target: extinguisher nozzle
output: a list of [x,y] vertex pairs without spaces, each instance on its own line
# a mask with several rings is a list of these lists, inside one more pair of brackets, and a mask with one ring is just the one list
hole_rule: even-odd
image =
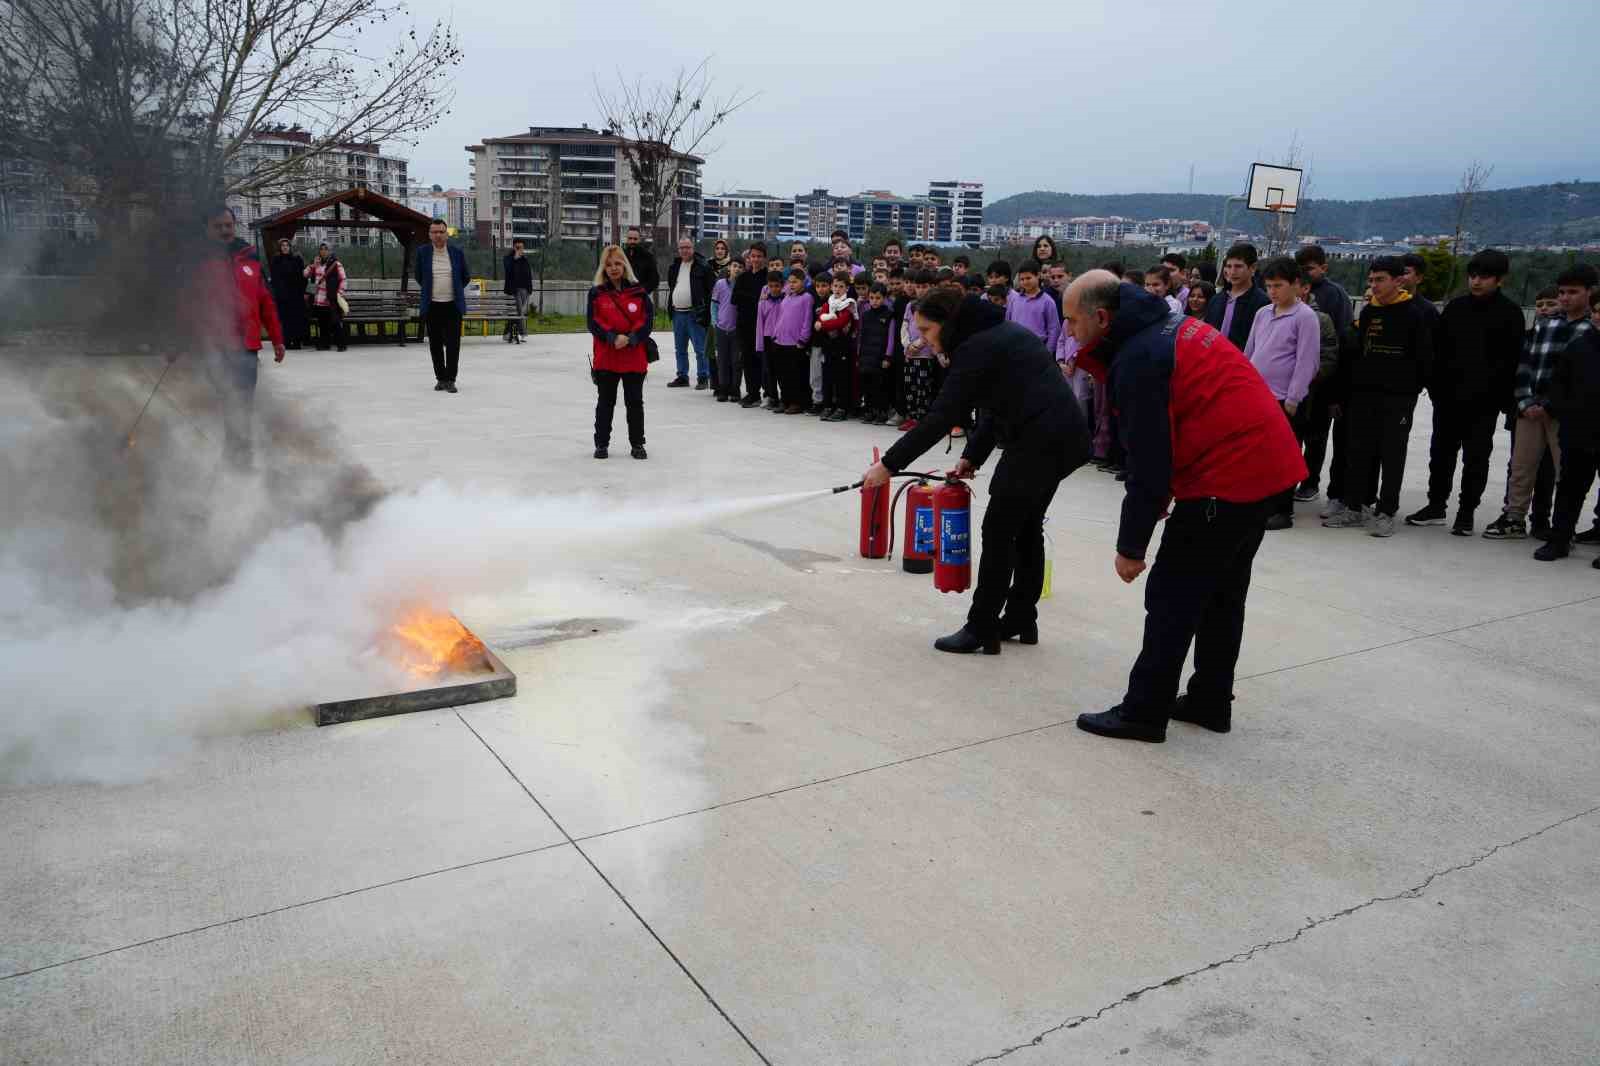
[[841,494],[864,486],[864,480],[852,484],[839,486],[831,489],[831,494]]

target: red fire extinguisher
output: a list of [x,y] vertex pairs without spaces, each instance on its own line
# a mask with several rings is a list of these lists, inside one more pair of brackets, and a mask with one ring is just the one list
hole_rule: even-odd
[[932,520],[937,550],[934,568],[934,585],[941,592],[965,592],[970,586],[971,568],[971,493],[967,486],[953,476],[932,492]]
[[[861,487],[860,553],[863,558],[880,559],[887,555],[892,531],[890,516],[891,493],[889,484],[873,487]],[[880,460],[879,449],[873,448],[874,464]]]
[[906,573],[927,574],[934,569],[933,558],[936,548],[933,508],[934,490],[926,480],[919,480],[906,488],[906,513],[902,557],[902,568]]

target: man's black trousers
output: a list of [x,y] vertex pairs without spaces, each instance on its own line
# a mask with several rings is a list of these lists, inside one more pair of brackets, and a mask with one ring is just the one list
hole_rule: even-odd
[[1597,466],[1600,462],[1600,450],[1587,440],[1577,441],[1564,431],[1561,435],[1562,456],[1551,521],[1551,542],[1570,543],[1576,532],[1576,527],[1582,513],[1589,489],[1597,473]]
[[453,302],[435,302],[430,304],[427,314],[427,333],[437,382],[454,383],[457,377],[460,350],[462,321],[460,313]]
[[1459,500],[1459,512],[1470,515],[1478,508],[1486,485],[1495,432],[1500,415],[1498,411],[1479,412],[1446,400],[1434,404],[1430,450],[1428,501],[1430,506],[1440,508],[1447,506],[1453,485],[1458,451],[1461,456],[1462,471]]
[[645,443],[643,401],[644,373],[621,373],[597,369],[592,372],[597,391],[594,444],[598,448],[608,448],[611,435],[619,381],[623,390],[629,439],[631,447],[643,447]]
[[1355,395],[1343,414],[1347,424],[1347,459],[1343,489],[1345,502],[1354,508],[1374,497],[1373,460],[1377,459],[1381,476],[1381,486],[1376,493],[1378,513],[1391,516],[1397,512],[1416,400],[1415,396],[1378,393],[1362,393]]
[[1193,642],[1196,668],[1187,688],[1191,701],[1203,707],[1228,708],[1241,644],[1253,560],[1263,538],[1271,500],[1240,504],[1206,499],[1178,501],[1167,521],[1145,591],[1146,618],[1143,646],[1133,667],[1122,708],[1130,718],[1165,721],[1177,696],[1182,668]]
[[[982,639],[998,635],[1002,614],[1008,623],[1020,625],[1033,624],[1037,619],[1037,604],[1043,588],[1045,561],[1043,525],[1049,507],[1061,483],[1059,473],[1028,479],[1006,477],[1006,472],[997,469],[993,485],[1006,487],[1001,493],[991,491],[983,521],[977,580],[966,628]],[[1004,466],[1010,457],[1002,453],[1000,464]]]

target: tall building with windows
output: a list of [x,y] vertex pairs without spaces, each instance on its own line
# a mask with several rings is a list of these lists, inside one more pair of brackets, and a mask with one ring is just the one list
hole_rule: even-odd
[[28,161],[0,156],[0,235],[8,235],[89,241],[95,238],[97,229],[83,202],[59,181]]
[[[622,148],[624,139],[612,132],[584,127],[530,127],[528,131],[467,146],[470,157],[472,206],[477,237],[482,244],[508,245],[514,239],[619,242],[627,227],[642,224],[640,187],[635,183]],[[673,165],[678,176],[676,198],[655,223],[655,240],[672,245],[681,234],[697,239],[702,233],[700,171],[703,159],[682,153],[673,155]]]
[[703,198],[703,237],[745,242],[758,239],[771,242],[788,239],[797,235],[797,200],[777,197],[753,190],[736,190]]
[[[408,159],[385,154],[377,143],[353,143],[339,145],[310,155],[291,177],[257,192],[228,199],[245,234],[257,220],[277,213],[303,201],[354,187],[362,187],[402,203],[413,195],[408,176]],[[242,147],[232,165],[238,174],[247,174],[311,152],[313,134],[297,127],[279,127],[257,131]],[[333,244],[360,245],[376,244],[380,232],[316,226],[314,220],[300,232],[302,239]],[[344,208],[329,208],[323,213],[328,218]]]
[[949,210],[950,217],[947,230],[942,230],[933,240],[952,243],[975,244],[980,242],[983,219],[984,184],[980,182],[946,181],[931,181],[927,198]]

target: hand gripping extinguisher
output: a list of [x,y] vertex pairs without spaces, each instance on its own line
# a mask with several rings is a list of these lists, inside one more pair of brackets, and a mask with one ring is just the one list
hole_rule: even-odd
[[[878,559],[886,557],[892,537],[892,526],[890,516],[891,493],[889,484],[874,487],[861,486],[860,553],[863,558]],[[874,464],[880,460],[879,449],[873,448]]]
[[971,493],[967,486],[951,475],[932,494],[932,519],[937,551],[934,568],[934,585],[941,592],[964,592],[970,587],[971,571]]

